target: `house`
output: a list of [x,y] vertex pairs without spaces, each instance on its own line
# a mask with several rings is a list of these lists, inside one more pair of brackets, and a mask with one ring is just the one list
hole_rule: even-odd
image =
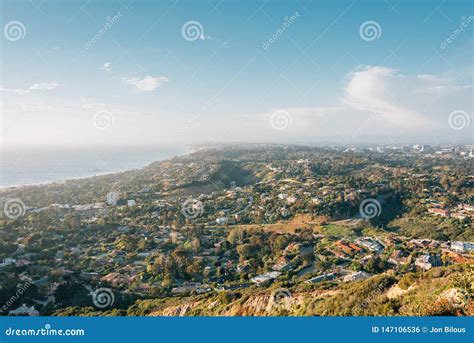
[[370,250],[375,252],[379,252],[383,251],[384,247],[381,243],[374,239],[370,237],[363,237],[356,240],[356,243],[365,247]]
[[6,258],[4,259],[3,260],[1,264],[0,262],[0,268],[15,264],[16,263],[16,259],[10,258]]
[[340,249],[345,253],[349,255],[353,255],[356,253],[362,252],[362,249],[356,245],[354,244],[345,242],[341,240],[341,241],[336,242],[336,246]]
[[431,240],[427,239],[413,239],[408,242],[409,247],[410,246],[413,246],[417,248],[423,248],[428,247],[431,242]]
[[82,277],[86,280],[92,280],[97,281],[101,278],[100,277],[99,273],[95,272],[81,272],[81,277]]
[[345,253],[340,251],[334,250],[327,250],[336,256],[337,257],[341,259],[348,259],[351,257],[349,256]]
[[400,250],[395,250],[390,256],[388,260],[388,262],[389,262],[397,266],[398,266],[402,265],[406,263],[408,259],[408,256]]
[[227,223],[228,221],[228,217],[221,217],[216,219],[216,223],[219,225],[223,225]]
[[201,294],[209,292],[212,290],[209,285],[207,285],[199,283],[186,283],[184,285],[172,288],[171,292],[174,294],[185,295],[183,294],[188,294],[193,292],[197,294]]
[[435,207],[433,208],[428,208],[428,212],[430,213],[444,217],[449,217],[450,213],[448,210],[446,210],[439,208],[435,208]]
[[356,281],[365,279],[370,277],[372,275],[363,271],[359,271],[345,276],[343,279],[344,282]]
[[458,207],[465,210],[470,211],[474,211],[474,205],[464,204],[460,204]]
[[336,278],[336,275],[333,273],[325,273],[325,274],[314,277],[306,281],[306,283],[312,284],[319,283],[319,282],[332,280]]
[[107,282],[111,284],[113,287],[117,287],[122,285],[129,286],[132,282],[131,278],[127,276],[117,273],[109,273],[109,274],[101,278],[101,281]]
[[439,255],[434,255],[424,254],[420,256],[415,260],[415,265],[420,268],[425,270],[429,270],[433,267],[437,267],[442,265],[441,260]]
[[251,286],[251,284],[249,283],[238,283],[240,284],[222,285],[218,285],[216,288],[217,291],[236,290],[235,289],[247,288]]
[[281,256],[272,267],[273,270],[283,272],[291,270],[291,264],[289,263],[289,259],[285,256]]
[[128,207],[132,207],[136,205],[136,201],[132,199],[133,200],[127,200],[127,205]]
[[273,271],[267,273],[256,276],[252,278],[251,277],[251,281],[259,285],[261,285],[270,282],[282,274],[278,271]]
[[11,311],[9,311],[9,316],[39,316],[39,312],[36,310],[34,306],[28,307],[27,308],[26,304],[23,304],[23,305],[16,309]]
[[467,252],[474,251],[474,242],[469,242],[455,241],[451,243],[450,249],[453,251],[463,253]]

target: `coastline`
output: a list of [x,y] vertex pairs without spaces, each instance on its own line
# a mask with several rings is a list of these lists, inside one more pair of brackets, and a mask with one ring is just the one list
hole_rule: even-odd
[[[67,182],[72,181],[97,177],[118,174],[131,171],[135,171],[140,170],[146,167],[151,164],[164,161],[170,159],[178,157],[182,157],[193,153],[199,150],[193,146],[183,146],[178,148],[179,152],[170,156],[165,157],[152,160],[141,165],[135,168],[127,168],[127,167],[118,169],[81,175],[79,176],[66,176],[63,178],[45,181],[32,182],[15,184],[11,185],[4,185],[0,184],[0,192],[14,190],[26,187],[33,187],[46,186],[56,184],[63,184]],[[0,177],[1,180],[1,174]]]

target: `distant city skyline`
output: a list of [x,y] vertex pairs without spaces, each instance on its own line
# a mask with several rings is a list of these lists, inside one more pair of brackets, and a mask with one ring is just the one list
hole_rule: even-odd
[[289,2],[251,1],[244,2],[226,1],[216,3],[205,1],[74,1],[62,2],[46,0],[40,3],[25,1],[3,1],[1,5],[1,61],[0,92],[2,145],[6,147],[48,145],[174,145],[237,142],[309,144],[404,143],[474,144],[474,126],[472,114],[474,69],[472,64],[474,15],[470,1],[401,1],[397,2],[341,1],[303,1]]

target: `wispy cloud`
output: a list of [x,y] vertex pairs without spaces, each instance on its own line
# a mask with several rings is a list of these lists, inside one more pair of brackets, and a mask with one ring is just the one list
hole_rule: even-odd
[[426,125],[434,125],[440,120],[444,122],[446,114],[452,111],[452,106],[460,106],[468,108],[467,96],[472,86],[459,84],[455,78],[428,74],[420,75],[403,74],[394,69],[380,66],[360,68],[349,75],[349,80],[345,89],[346,93],[342,101],[355,109],[377,113],[388,123],[403,128],[420,130]]
[[[241,116],[250,122],[261,121],[260,127],[270,128],[270,120],[276,111],[285,111],[291,119],[291,126],[287,130],[275,132],[279,135],[318,137],[332,136],[345,137],[359,137],[372,136],[383,137],[403,134],[415,136],[422,135],[428,136],[452,131],[447,123],[448,117],[453,110],[460,109],[469,112],[472,107],[472,86],[464,84],[463,80],[457,76],[424,74],[425,75],[405,74],[397,70],[383,66],[367,66],[356,68],[346,76],[346,82],[342,89],[342,95],[330,102],[328,106],[310,106],[306,107],[284,106],[261,113]],[[250,133],[253,129],[246,127],[246,133]]]
[[35,91],[49,91],[54,89],[58,87],[60,85],[57,83],[36,83],[29,87],[25,88],[7,88],[1,87],[0,90],[2,91],[11,92],[19,94],[26,94]]
[[148,92],[153,91],[165,83],[169,81],[168,78],[164,77],[165,76],[153,77],[148,75],[149,76],[145,76],[143,79],[135,78],[122,78],[123,81],[128,84],[133,86],[139,91]]
[[111,62],[106,62],[101,66],[98,68],[101,70],[103,70],[107,72],[111,72],[111,68],[112,64]]

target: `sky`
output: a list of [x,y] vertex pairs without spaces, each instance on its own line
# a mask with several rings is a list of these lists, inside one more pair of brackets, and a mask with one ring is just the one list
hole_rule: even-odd
[[473,46],[474,13],[471,1],[418,0],[354,1],[259,1],[215,0],[209,1],[69,0],[6,0],[1,2],[0,21],[2,27],[0,93],[2,146],[173,145],[230,142],[259,142],[305,144],[332,143],[473,143]]

